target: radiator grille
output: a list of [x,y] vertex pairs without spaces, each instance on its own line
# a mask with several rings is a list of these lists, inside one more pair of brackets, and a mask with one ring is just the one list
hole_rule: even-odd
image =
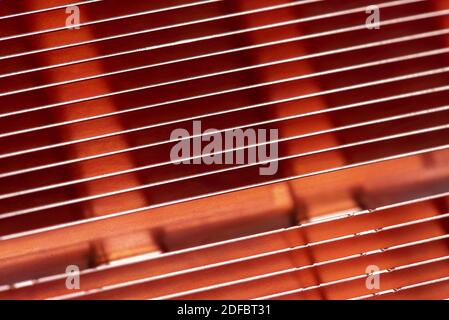
[[[0,256],[0,299],[449,299],[449,97],[449,1],[425,0],[301,0],[172,0],[126,1],[4,0],[0,2]],[[245,140],[241,146],[205,151],[206,142],[238,130],[254,130],[259,136],[255,143]],[[180,164],[172,162],[173,148],[187,141],[191,151]],[[68,287],[68,266],[79,268],[80,288]],[[277,155],[266,159],[255,151],[276,145]],[[275,140],[262,141],[261,132],[278,132]],[[177,129],[189,133],[188,137],[172,139]],[[261,169],[276,164],[275,172],[261,175]],[[238,151],[247,152],[244,163],[236,163]],[[366,285],[373,276],[378,276],[380,286]],[[212,155],[222,160],[208,164],[204,159]],[[370,20],[378,9],[380,21]],[[248,162],[252,151],[256,152],[255,162]],[[223,162],[227,155],[234,163]]]

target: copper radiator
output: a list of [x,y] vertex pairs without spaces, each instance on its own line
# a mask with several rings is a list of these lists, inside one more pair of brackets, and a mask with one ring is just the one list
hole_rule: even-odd
[[[111,0],[4,0],[0,2],[0,299],[448,299],[449,291],[449,0],[157,0],[135,1]],[[204,163],[202,150],[184,159],[194,163],[173,163],[170,152],[181,142],[204,147],[208,128],[221,135],[235,129],[276,130],[278,154],[268,162],[240,163]],[[190,133],[200,123],[202,133],[173,141],[172,133],[180,129]],[[216,156],[253,150],[261,145],[244,144],[240,148],[222,149]],[[263,175],[259,169],[275,161],[279,168],[272,174]]]

